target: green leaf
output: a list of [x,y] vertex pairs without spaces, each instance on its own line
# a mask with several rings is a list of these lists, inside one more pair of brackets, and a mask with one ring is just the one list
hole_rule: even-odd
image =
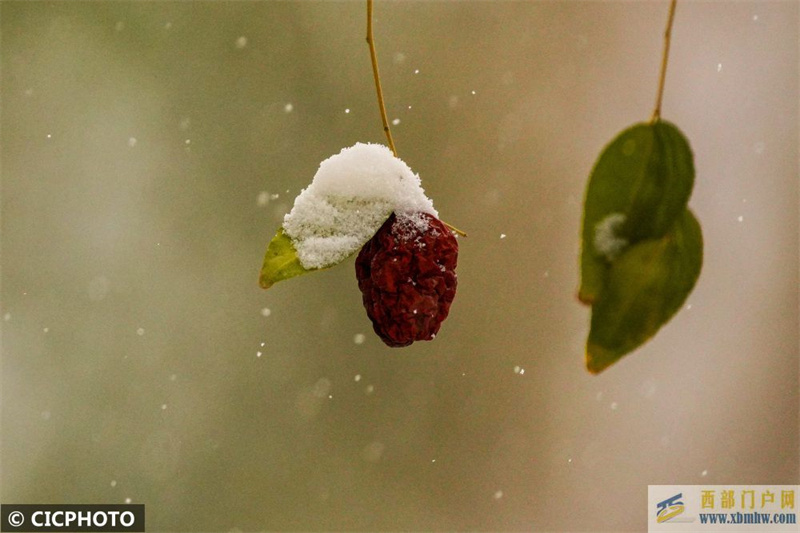
[[311,272],[318,269],[310,270],[303,267],[298,257],[294,246],[290,237],[284,233],[283,228],[280,228],[275,236],[268,245],[263,264],[260,274],[259,283],[262,288],[267,289],[277,282]]
[[[636,124],[621,133],[604,149],[594,167],[586,190],[582,236],[580,301],[589,304],[593,303],[602,289],[614,254],[610,253],[625,244],[634,244],[642,240],[662,237],[686,207],[694,182],[693,156],[687,140],[675,126],[666,122]],[[613,230],[619,245],[607,250],[598,250],[595,244],[597,227],[608,221],[608,230]]]
[[685,209],[667,234],[660,238],[641,241],[628,247],[609,267],[606,283],[595,300],[592,309],[591,329],[587,343],[586,362],[589,371],[597,374],[648,340],[679,310],[694,286],[701,270],[703,245],[700,225],[689,210]]

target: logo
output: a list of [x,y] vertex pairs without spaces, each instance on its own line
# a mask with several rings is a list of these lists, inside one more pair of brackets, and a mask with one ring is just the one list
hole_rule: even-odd
[[0,508],[0,532],[5,533],[30,532],[35,533],[54,532],[87,533],[132,533],[145,531],[145,509],[143,504],[105,505],[71,504],[2,504]]
[[759,533],[800,533],[800,507],[797,497],[800,492],[800,485],[649,485],[647,503],[647,530],[651,533],[683,532],[690,533],[733,531]]
[[13,527],[20,527],[24,522],[24,514],[18,511],[14,511],[8,514],[8,523]]
[[675,495],[658,503],[657,504],[657,510],[656,514],[657,518],[657,523],[663,523],[668,521],[683,513],[685,508],[682,500],[683,496],[682,492]]

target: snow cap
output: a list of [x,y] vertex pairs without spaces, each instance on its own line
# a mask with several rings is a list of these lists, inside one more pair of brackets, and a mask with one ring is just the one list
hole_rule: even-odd
[[383,145],[357,143],[322,162],[310,185],[296,198],[292,210],[284,217],[283,230],[292,240],[301,263],[305,269],[323,268],[336,264],[357,251],[373,236],[393,211],[400,218],[409,217],[416,213],[424,212],[438,218],[438,214],[422,188],[420,178],[400,159],[394,156],[390,149]]

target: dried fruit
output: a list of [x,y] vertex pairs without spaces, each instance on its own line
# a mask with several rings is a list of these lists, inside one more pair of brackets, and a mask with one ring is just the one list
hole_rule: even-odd
[[441,221],[427,213],[402,214],[397,216],[393,213],[360,251],[355,262],[358,284],[363,296],[363,302],[376,334],[390,347],[405,347],[418,340],[432,340],[447,316],[456,291],[457,277],[455,272],[458,252],[458,240]]

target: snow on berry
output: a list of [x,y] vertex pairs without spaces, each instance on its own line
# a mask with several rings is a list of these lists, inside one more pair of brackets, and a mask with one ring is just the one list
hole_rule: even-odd
[[447,316],[455,294],[458,244],[451,230],[437,218],[438,214],[421,186],[420,178],[385,146],[359,143],[322,162],[310,186],[301,192],[281,227],[268,245],[259,279],[260,286],[267,289],[279,281],[336,265],[360,249],[356,262],[356,273],[364,304],[375,331],[387,345],[395,347],[410,345],[413,341],[433,339]]
[[404,347],[418,340],[432,340],[447,316],[455,294],[457,283],[456,269],[458,250],[458,242],[449,229],[439,220],[430,214],[417,212],[392,214],[362,249],[356,258],[356,274],[366,310],[376,333],[389,347]]
[[393,212],[398,214],[423,213],[438,217],[431,201],[425,194],[418,176],[401,160],[393,155],[390,149],[382,145],[357,143],[322,162],[310,186],[297,197],[291,212],[284,217],[283,230],[291,239],[301,265],[307,270],[323,268],[337,264],[357,251],[370,239]]

